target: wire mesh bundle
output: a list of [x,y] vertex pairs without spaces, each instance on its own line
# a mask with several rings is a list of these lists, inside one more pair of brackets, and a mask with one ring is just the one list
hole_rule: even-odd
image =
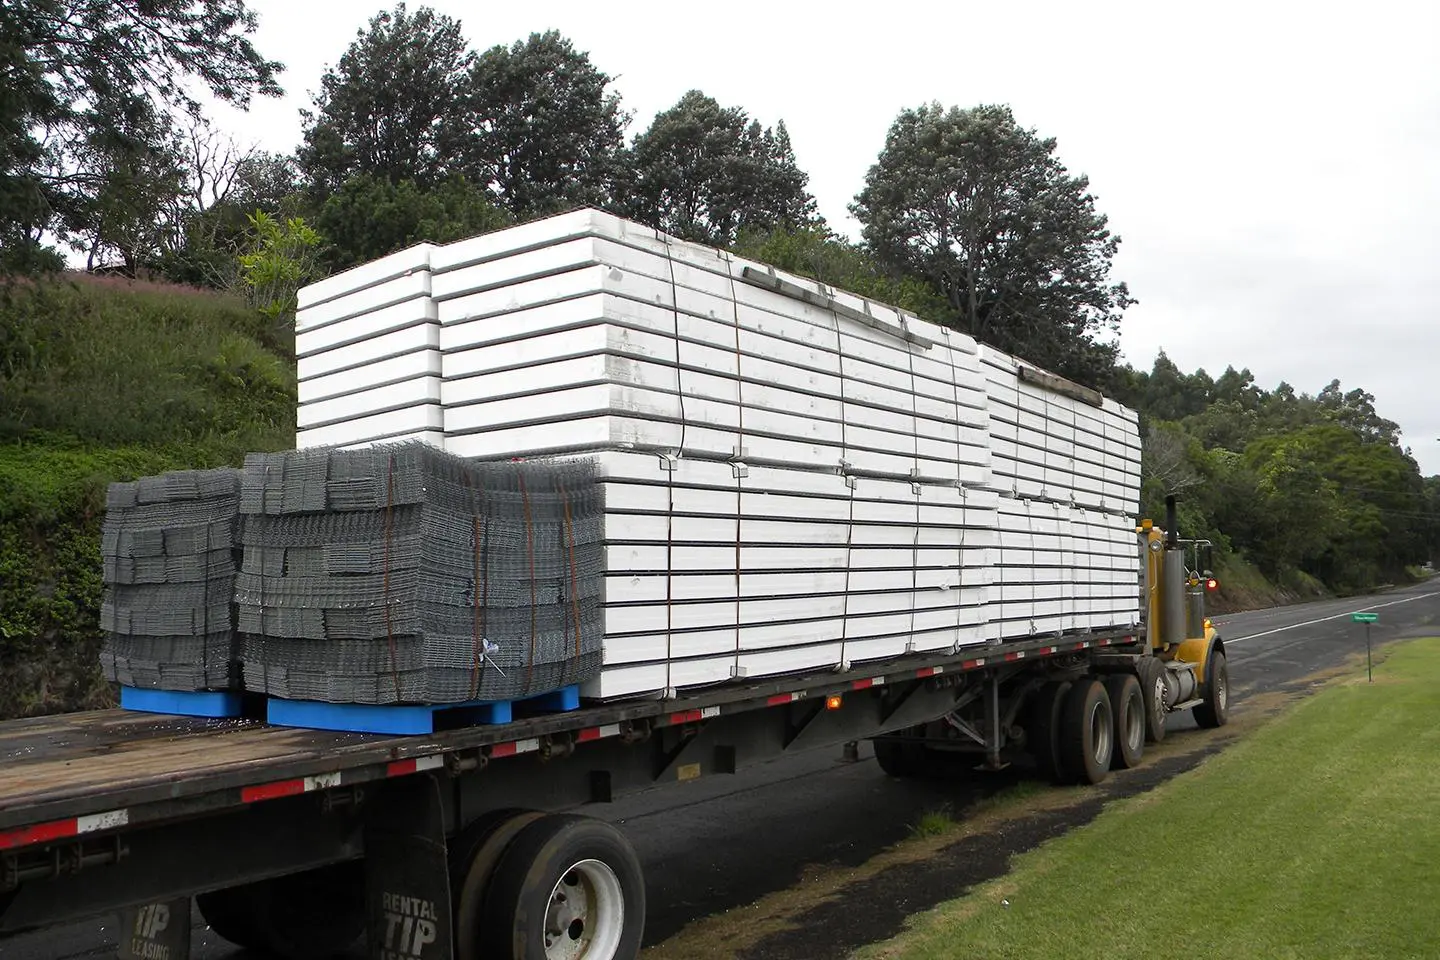
[[444,703],[475,699],[514,699],[589,679],[599,672],[603,629],[603,501],[594,463],[476,463],[423,443],[403,443],[356,450],[317,448],[247,458],[241,499],[244,560],[235,584],[246,689],[281,697],[363,703]]
[[235,578],[238,571],[240,471],[223,469],[175,471],[109,487],[101,539],[104,586],[100,622],[105,638],[100,657],[102,673],[108,680],[132,687],[184,691],[231,689],[239,683],[237,636],[233,603]]

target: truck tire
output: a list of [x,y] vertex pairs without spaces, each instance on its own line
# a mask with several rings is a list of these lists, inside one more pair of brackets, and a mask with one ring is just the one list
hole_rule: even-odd
[[1129,769],[1137,765],[1142,758],[1146,739],[1146,713],[1144,699],[1137,675],[1129,673],[1120,673],[1109,676],[1105,681],[1105,687],[1110,699],[1114,718],[1115,747],[1111,766],[1115,769]]
[[1151,743],[1159,743],[1165,739],[1167,712],[1164,703],[1165,684],[1164,679],[1165,664],[1153,656],[1144,656],[1138,660],[1137,671],[1145,704],[1146,726],[1146,740]]
[[1026,732],[1028,746],[1041,776],[1057,784],[1065,781],[1060,761],[1060,743],[1059,738],[1062,706],[1073,683],[1066,680],[1048,681],[1036,691],[1030,704]]
[[352,861],[196,896],[196,906],[208,925],[222,938],[262,957],[286,960],[328,960],[348,952],[366,933],[364,861]]
[[1205,683],[1202,703],[1192,710],[1198,726],[1208,728],[1217,728],[1224,725],[1228,720],[1228,670],[1225,654],[1218,650],[1213,650],[1207,658]]
[[526,827],[545,816],[542,812],[513,809],[504,809],[485,814],[464,830],[455,844],[457,859],[464,862],[452,864],[452,899],[454,903],[455,950],[456,960],[483,960],[488,956],[482,946],[482,928],[485,904],[498,862],[519,833]]
[[921,777],[927,773],[929,757],[923,743],[911,742],[899,737],[889,736],[881,736],[872,741],[877,762],[888,776],[904,779]]
[[645,890],[640,864],[630,844],[614,826],[596,819],[573,815],[550,815],[526,825],[500,859],[486,903],[483,928],[485,956],[497,960],[546,960],[557,955],[576,960],[631,960],[638,956],[645,922]]
[[1113,711],[1105,686],[1094,678],[1086,677],[1076,682],[1066,695],[1062,707],[1059,750],[1062,773],[1068,782],[1100,784],[1108,774],[1114,750],[1115,738]]

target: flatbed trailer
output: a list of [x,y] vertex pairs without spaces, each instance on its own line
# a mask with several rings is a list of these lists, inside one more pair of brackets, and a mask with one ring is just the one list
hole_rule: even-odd
[[[206,917],[222,936],[285,956],[321,956],[355,942],[369,925],[370,956],[488,956],[447,929],[484,907],[460,899],[473,849],[501,811],[571,812],[637,790],[737,770],[799,751],[912,732],[908,747],[925,742],[924,725],[950,717],[950,748],[974,751],[983,765],[999,766],[1007,749],[1025,745],[1018,714],[1044,679],[1133,664],[1149,652],[1143,634],[1122,631],[1035,639],[969,648],[948,656],[917,656],[853,669],[735,685],[670,700],[631,701],[494,725],[399,737],[289,729],[245,719],[207,720],[112,710],[0,723],[0,936],[119,911],[134,942],[122,945],[122,956],[187,956],[189,898],[199,895]],[[626,891],[628,910],[616,956],[632,956],[643,928],[643,882],[612,863],[611,874],[639,891]],[[324,929],[262,909],[263,888],[298,876],[311,882],[282,884],[297,914],[328,914]],[[424,904],[407,930],[396,927],[394,904]]]

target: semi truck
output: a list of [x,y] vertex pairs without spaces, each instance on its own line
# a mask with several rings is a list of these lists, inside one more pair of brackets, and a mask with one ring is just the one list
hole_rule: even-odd
[[422,735],[393,736],[287,729],[248,719],[209,720],[110,710],[0,722],[0,936],[118,913],[121,958],[188,958],[193,910],[220,936],[263,957],[310,960],[362,949],[373,959],[632,958],[639,952],[645,927],[645,879],[633,849],[619,829],[587,813],[627,793],[719,776],[812,749],[851,749],[868,739],[883,770],[896,777],[924,777],[961,755],[983,772],[1022,758],[1055,784],[1094,784],[1141,761],[1147,744],[1165,738],[1167,716],[1189,710],[1202,728],[1227,722],[1229,689],[1224,642],[1203,610],[1210,579],[1206,545],[1177,537],[1173,498],[1163,528],[1146,519],[1137,526],[1142,619],[1137,629],[1027,637],[944,655],[911,655],[849,669],[734,683],[668,698],[625,702]]

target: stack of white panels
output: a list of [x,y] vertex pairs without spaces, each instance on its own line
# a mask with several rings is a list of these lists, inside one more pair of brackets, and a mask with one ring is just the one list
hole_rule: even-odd
[[1134,514],[1140,495],[1140,440],[1136,413],[1107,398],[1099,407],[1019,379],[1020,362],[988,347],[980,350],[980,361],[986,379],[992,454],[992,482],[996,489],[1021,497],[1049,500],[1118,513]]
[[1001,639],[1076,630],[1125,627],[1139,623],[1140,609],[1139,554],[1133,521],[1124,516],[1074,507],[1054,502],[1001,498],[998,511],[998,591],[993,591],[987,617],[999,625],[998,634]]
[[324,446],[359,447],[377,442],[415,439],[443,446],[439,328],[430,288],[431,244],[421,244],[325,279],[299,291],[296,330],[298,373],[297,448]]
[[606,506],[605,669],[587,694],[610,697],[810,669],[821,669],[924,651],[945,651],[986,640],[984,606],[991,592],[999,497],[991,492],[873,478],[850,478],[818,472],[621,452],[598,453]]
[[583,210],[443,246],[413,248],[302,291],[299,327],[302,444],[361,445],[392,437],[418,437],[476,459],[594,457],[605,489],[604,669],[584,694],[613,698],[849,664],[1033,635],[1128,626],[1138,619],[1138,552],[1130,512],[1139,495],[1139,442],[1134,414],[1109,401],[1095,407],[1021,380],[1017,362],[968,338],[855,296],[595,211]]
[[[441,248],[431,257],[444,360],[447,449],[465,456],[488,457],[611,449],[651,450],[705,458],[948,483],[981,484],[990,479],[985,389],[973,340],[871,306],[872,325],[761,286],[767,269],[696,245],[682,244],[601,213],[583,211]],[[811,285],[812,293],[844,301],[845,295]]]

